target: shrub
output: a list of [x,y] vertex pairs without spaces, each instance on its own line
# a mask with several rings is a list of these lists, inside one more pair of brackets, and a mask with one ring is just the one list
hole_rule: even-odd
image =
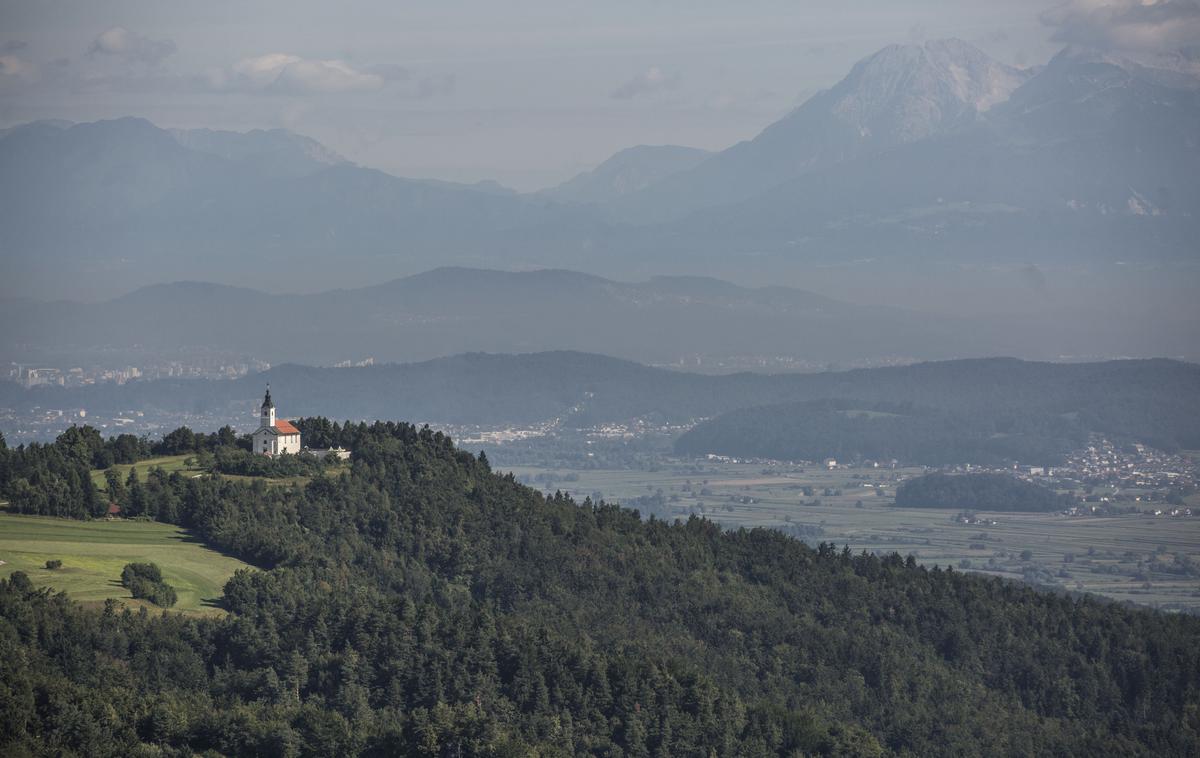
[[161,571],[157,565],[153,563],[129,563],[124,568],[122,572],[122,584],[126,586],[135,579],[141,579],[153,583],[162,583],[162,578]]
[[55,570],[61,568],[63,564],[61,560],[55,559],[47,560],[45,564],[45,568],[49,570]]
[[155,563],[131,563],[126,565],[122,571],[121,584],[130,590],[132,597],[147,600],[162,607],[171,607],[177,602],[177,595],[174,589],[163,581],[161,571]]

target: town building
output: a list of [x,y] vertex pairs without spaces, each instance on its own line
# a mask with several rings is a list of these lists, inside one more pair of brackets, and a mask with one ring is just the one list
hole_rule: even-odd
[[287,420],[277,420],[275,407],[268,384],[260,415],[260,427],[251,435],[253,452],[270,456],[300,453],[302,448],[300,431]]

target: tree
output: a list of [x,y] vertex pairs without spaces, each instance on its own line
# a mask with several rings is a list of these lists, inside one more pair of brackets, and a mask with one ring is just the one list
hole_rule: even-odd
[[105,450],[105,443],[98,430],[93,427],[85,426],[72,426],[57,437],[55,441],[55,447],[71,460],[89,468],[95,465],[97,456]]
[[122,504],[127,502],[127,493],[125,485],[120,478],[119,472],[114,468],[110,468],[105,471],[106,488],[109,501],[118,504]]
[[237,436],[231,426],[225,425],[218,430],[215,435],[215,446],[222,447],[228,447],[235,446],[237,442]]
[[124,516],[134,517],[146,514],[147,510],[147,496],[138,476],[136,467],[131,467],[126,482],[126,503],[123,507]]
[[156,452],[166,455],[176,455],[195,451],[197,446],[197,436],[187,427],[180,427],[165,436],[159,444],[155,446]]

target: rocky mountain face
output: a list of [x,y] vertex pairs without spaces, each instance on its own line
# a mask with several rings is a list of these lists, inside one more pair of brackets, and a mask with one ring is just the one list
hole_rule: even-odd
[[[881,147],[930,137],[974,122],[978,115],[1005,101],[1028,77],[1028,73],[999,63],[967,43],[954,39],[928,42],[923,45],[892,45],[858,63],[841,83],[831,91],[829,113],[859,135],[865,141]],[[798,116],[794,114],[779,123],[787,124]]]
[[633,207],[663,248],[674,244],[745,250],[782,259],[829,263],[866,259],[916,262],[1063,261],[1091,264],[1124,261],[1194,261],[1200,221],[1200,92],[1191,76],[1070,48],[1030,75],[994,63],[959,42],[888,49],[863,62],[838,87],[817,96],[753,140],[726,150],[698,167],[622,200],[619,212]]
[[751,140],[734,146],[689,171],[680,172],[617,205],[618,214],[636,221],[656,221],[684,215],[702,208],[747,200],[805,172],[870,155],[895,146],[954,132],[977,123],[981,113],[1004,101],[1029,77],[1028,73],[1001,64],[970,45],[954,39],[915,45],[892,45],[859,62],[837,86],[816,95]]

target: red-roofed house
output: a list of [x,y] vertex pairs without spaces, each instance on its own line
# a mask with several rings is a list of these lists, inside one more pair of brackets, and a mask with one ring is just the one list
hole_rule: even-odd
[[276,419],[275,407],[268,386],[261,410],[261,425],[251,436],[254,453],[272,456],[282,454],[298,454],[302,449],[300,431],[288,421]]

